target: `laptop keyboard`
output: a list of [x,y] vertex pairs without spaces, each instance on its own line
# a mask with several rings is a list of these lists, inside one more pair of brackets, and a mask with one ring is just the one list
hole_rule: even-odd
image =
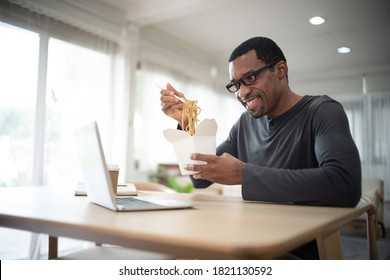
[[144,208],[157,207],[161,207],[161,205],[154,203],[138,199],[131,197],[122,197],[120,198],[116,198],[116,201],[118,205],[122,205],[128,208]]

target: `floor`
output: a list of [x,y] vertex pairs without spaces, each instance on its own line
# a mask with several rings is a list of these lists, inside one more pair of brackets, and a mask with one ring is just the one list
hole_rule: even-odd
[[[48,235],[39,235],[33,234],[29,232],[23,231],[4,228],[0,228],[0,260],[25,259],[47,259],[48,251],[48,243],[47,245]],[[94,246],[93,242],[78,240],[66,238],[59,238],[59,251],[63,254],[71,253],[72,252]],[[37,241],[40,245],[37,251],[34,246],[31,250],[30,247],[30,241],[33,239],[37,239]]]
[[[363,260],[368,259],[368,251],[366,233],[365,224],[356,224],[351,224],[345,227],[341,231],[341,235],[343,250],[344,258],[351,260]],[[385,237],[381,237],[383,232],[379,229],[379,237],[377,240],[378,255],[380,260],[390,260],[390,202],[385,202],[385,213],[384,217],[385,219],[384,223],[386,228],[385,231]]]
[[[369,259],[369,256],[367,244],[367,239],[361,236],[341,235],[342,242],[344,258],[348,260],[365,260]],[[390,260],[390,238],[388,237],[386,238],[382,238],[377,241],[378,254],[379,260]]]

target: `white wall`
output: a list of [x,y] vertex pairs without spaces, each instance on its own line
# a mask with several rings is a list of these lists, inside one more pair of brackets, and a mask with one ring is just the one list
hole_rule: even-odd
[[299,77],[292,72],[290,75],[290,85],[292,90],[299,94],[315,95],[324,94],[334,97],[347,94],[358,94],[363,93],[363,75],[365,76],[366,84],[366,92],[390,92],[390,68],[378,69],[374,71],[363,74],[351,72],[347,73],[341,73],[338,75],[334,75],[325,74],[322,76],[318,75],[315,77]]

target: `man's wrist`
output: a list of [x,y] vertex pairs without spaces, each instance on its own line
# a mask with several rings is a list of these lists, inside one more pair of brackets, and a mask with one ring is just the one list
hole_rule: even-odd
[[239,184],[242,184],[243,180],[244,170],[246,165],[247,164],[241,161],[240,160],[238,165],[238,169],[237,173],[238,171]]

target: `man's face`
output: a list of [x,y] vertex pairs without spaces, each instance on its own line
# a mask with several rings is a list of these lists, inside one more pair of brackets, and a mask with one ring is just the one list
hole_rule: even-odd
[[[275,72],[270,70],[272,67],[263,70],[255,76],[255,81],[247,86],[240,82],[240,89],[236,92],[236,96],[239,101],[254,118],[259,118],[265,115],[272,116],[272,112],[277,103],[279,97],[276,90],[275,86],[277,86]],[[265,63],[257,58],[255,50],[252,50],[247,53],[237,58],[229,63],[229,72],[231,81],[237,81],[241,79],[245,81],[249,81],[249,75],[254,71],[265,65]]]

